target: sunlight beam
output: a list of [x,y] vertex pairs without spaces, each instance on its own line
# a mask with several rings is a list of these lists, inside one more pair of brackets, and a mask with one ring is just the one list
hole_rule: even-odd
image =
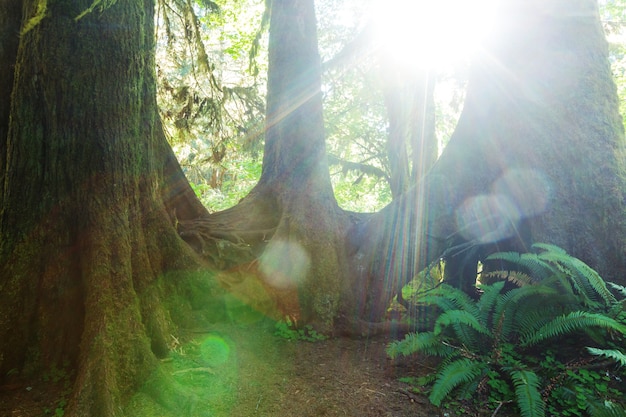
[[373,3],[371,18],[375,25],[375,37],[383,51],[399,64],[417,68],[438,68],[468,58],[476,51],[483,39],[488,36],[493,23],[497,0],[378,0]]

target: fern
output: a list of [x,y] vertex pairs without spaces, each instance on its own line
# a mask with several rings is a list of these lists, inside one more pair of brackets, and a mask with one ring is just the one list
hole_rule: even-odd
[[482,374],[485,368],[485,364],[481,362],[475,362],[466,358],[462,358],[448,364],[438,372],[438,376],[430,394],[429,399],[431,403],[437,406],[441,406],[441,401],[455,388],[460,385],[476,379]]
[[610,282],[607,284],[619,293],[624,297],[626,298],[626,287]]
[[562,253],[552,252],[546,252],[539,255],[540,258],[553,264],[569,279],[569,283],[575,290],[578,295],[582,298],[584,302],[592,306],[599,306],[603,304],[607,305],[613,302],[614,298],[597,272],[578,259]]
[[478,306],[481,321],[485,323],[488,321],[489,316],[493,310],[495,305],[497,301],[501,295],[500,293],[504,286],[505,282],[503,281],[489,285],[483,285],[479,287],[483,292],[477,304]]
[[510,373],[515,389],[517,404],[520,410],[522,417],[541,417],[545,415],[545,405],[540,393],[540,381],[537,375],[533,372],[529,370],[512,370]]
[[455,349],[440,342],[442,341],[431,332],[425,332],[421,333],[413,333],[407,334],[403,340],[393,342],[388,345],[386,349],[386,352],[389,357],[393,359],[399,356],[407,356],[419,352],[433,356],[445,357],[453,354],[454,350]]
[[527,271],[535,280],[552,275],[553,275],[555,271],[553,266],[539,258],[537,254],[531,253],[526,253],[522,254],[515,252],[500,252],[488,256],[486,260],[499,260],[511,263]]
[[419,299],[421,303],[438,305],[443,311],[455,310],[460,309],[470,311],[473,315],[478,315],[478,309],[474,300],[461,290],[445,284],[443,284]]
[[[534,243],[532,248],[540,253],[527,253],[521,254],[514,252],[503,252],[490,255],[486,260],[500,260],[508,262],[516,266],[521,271],[506,272],[514,275],[527,270],[534,281],[539,281],[564,291],[584,305],[595,309],[610,305],[615,302],[615,298],[608,289],[606,284],[596,271],[580,260],[567,254],[564,250],[554,245],[542,243]],[[522,279],[515,282],[519,285],[528,285],[527,280]],[[498,271],[490,276],[505,276],[505,271]]]
[[592,354],[596,356],[603,356],[610,359],[614,360],[622,366],[626,366],[626,354],[618,350],[606,349],[602,349],[587,347],[587,350]]
[[[389,344],[387,354],[392,357],[419,352],[444,358],[439,364],[429,400],[437,406],[453,392],[457,398],[482,387],[487,388],[491,404],[512,399],[513,393],[521,416],[545,416],[547,406],[551,414],[570,403],[557,400],[556,404],[543,402],[553,400],[556,390],[568,390],[553,373],[566,367],[559,357],[551,353],[551,360],[537,358],[534,347],[539,343],[577,332],[585,332],[604,344],[607,330],[626,335],[624,300],[618,301],[608,288],[613,289],[618,294],[626,295],[626,288],[612,284],[607,285],[597,273],[583,262],[567,254],[563,249],[547,244],[534,244],[535,253],[504,252],[492,255],[488,259],[505,261],[515,266],[513,271],[498,271],[486,273],[485,278],[500,280],[490,285],[481,285],[481,298],[474,300],[458,289],[443,284],[416,299],[422,304],[438,307],[441,312],[434,323],[433,331],[407,335],[404,340]],[[605,416],[624,415],[621,407],[610,402],[611,396],[598,397],[593,388],[588,388],[587,411],[590,416]],[[616,361],[621,366],[626,365],[626,353],[613,349],[587,348],[589,353]],[[516,283],[519,287],[505,291],[505,281]],[[573,407],[577,407],[578,392],[573,392]],[[552,384],[542,388],[541,381]],[[578,380],[584,383],[596,383],[590,380]],[[584,405],[575,410],[584,410]]]
[[612,402],[606,401],[600,402],[590,401],[587,405],[587,411],[590,417],[622,417],[626,416],[626,409],[618,404]]
[[527,323],[519,320],[538,308],[535,301],[539,301],[545,304],[545,295],[553,295],[555,291],[551,288],[541,285],[532,285],[514,289],[505,294],[501,295],[498,299],[493,313],[494,319],[501,322],[501,337],[507,339],[514,332],[522,333],[525,329],[521,325]]
[[538,329],[522,335],[520,345],[523,347],[534,345],[544,340],[574,332],[574,331],[583,330],[588,327],[599,327],[614,330],[626,335],[626,327],[618,322],[604,315],[582,311],[576,311],[563,315],[555,318]]
[[[456,332],[459,325],[464,325],[477,332],[487,335],[491,334],[489,330],[482,324],[478,320],[475,316],[468,312],[463,310],[452,310],[441,314],[435,323],[434,334],[437,335],[441,334],[446,326],[454,325],[453,326]],[[460,336],[460,340],[462,344],[472,344],[474,340],[465,339],[457,330],[457,336]]]
[[525,273],[518,271],[489,271],[481,274],[480,281],[484,284],[493,284],[494,282],[505,281],[511,282],[517,286],[521,286],[533,284],[536,280],[531,276]]

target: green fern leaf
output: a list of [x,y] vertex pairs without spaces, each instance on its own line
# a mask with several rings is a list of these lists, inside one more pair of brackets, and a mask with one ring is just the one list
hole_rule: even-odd
[[497,301],[501,296],[500,292],[501,292],[504,286],[505,282],[501,281],[490,285],[483,285],[479,287],[483,292],[479,299],[477,303],[480,315],[480,319],[483,323],[487,322],[489,316],[493,310],[495,305]]
[[434,406],[440,406],[442,400],[453,390],[458,386],[465,383],[470,383],[481,376],[485,368],[484,362],[475,362],[466,358],[462,358],[448,364],[438,372],[438,376],[430,394],[429,399]]
[[466,346],[472,350],[478,349],[480,343],[480,339],[476,333],[484,334],[491,337],[491,333],[483,324],[478,321],[477,317],[466,311],[458,310],[454,310],[442,313],[436,321],[433,333],[440,336],[446,327],[451,326],[454,331],[455,336],[459,344]]
[[530,253],[504,252],[488,255],[487,260],[500,260],[508,262],[518,266],[520,268],[527,271],[534,279],[539,281],[550,276],[556,272],[554,266],[547,262],[539,258],[538,254]]
[[538,377],[534,372],[527,370],[511,370],[511,376],[514,384],[517,403],[522,417],[541,417],[545,415],[545,404],[541,397],[540,390],[540,382]]
[[521,341],[520,345],[524,347],[530,346],[547,339],[585,329],[589,327],[599,327],[614,330],[626,335],[626,327],[618,322],[604,315],[582,311],[575,311],[568,314],[560,316],[555,318],[538,329],[522,335]]
[[616,284],[612,282],[608,282],[608,285],[617,291],[624,297],[626,298],[626,287]]
[[587,411],[590,417],[622,417],[626,416],[626,409],[618,404],[608,401],[590,401],[587,405]]
[[386,352],[389,357],[393,359],[399,356],[408,356],[415,353],[420,352],[427,355],[445,357],[452,355],[456,350],[442,343],[440,338],[435,336],[433,332],[424,332],[422,333],[408,333],[403,340],[395,341],[389,344],[386,349]]
[[497,301],[493,316],[493,321],[501,324],[499,332],[501,340],[508,340],[512,332],[523,333],[527,330],[522,326],[529,323],[519,320],[538,308],[538,304],[545,304],[546,297],[556,294],[555,289],[542,285],[530,285],[514,289],[500,296]]
[[531,248],[534,249],[540,249],[544,251],[558,253],[563,254],[567,254],[567,252],[563,249],[558,246],[551,244],[537,242],[537,243],[532,244]]
[[436,305],[444,311],[455,310],[464,310],[469,311],[473,314],[478,315],[478,309],[474,300],[461,290],[448,285],[442,284],[434,290],[423,296],[419,297],[418,301],[421,303]]
[[610,359],[614,360],[622,366],[626,366],[626,354],[618,350],[606,349],[602,349],[587,347],[587,350],[592,354],[596,356],[603,356]]
[[569,255],[559,253],[547,252],[539,255],[540,258],[555,265],[568,279],[572,289],[569,290],[580,297],[585,304],[596,307],[613,303],[615,299],[608,289],[605,282],[596,271],[580,260]]

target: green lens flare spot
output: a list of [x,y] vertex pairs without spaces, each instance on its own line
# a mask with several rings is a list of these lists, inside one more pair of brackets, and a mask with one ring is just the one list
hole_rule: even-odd
[[221,337],[217,335],[209,335],[201,344],[201,357],[204,362],[211,366],[216,366],[225,364],[229,360],[230,354],[230,347],[226,341]]

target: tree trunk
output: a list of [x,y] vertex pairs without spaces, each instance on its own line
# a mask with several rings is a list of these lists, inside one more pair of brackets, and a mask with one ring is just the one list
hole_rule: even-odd
[[521,240],[554,243],[591,265],[606,279],[624,282],[625,263],[624,252],[625,221],[624,212],[625,169],[623,129],[619,115],[616,91],[609,66],[607,45],[598,15],[597,2],[588,0],[564,3],[556,1],[537,3],[514,1],[507,5],[499,21],[501,35],[494,39],[475,66],[468,92],[465,110],[437,173],[448,172],[456,190],[452,203],[459,233],[463,240],[477,240],[482,243],[503,241],[527,233],[530,238]]
[[[206,242],[221,236],[235,242],[247,231],[258,231],[256,239],[249,232],[244,240],[253,247],[252,252],[258,255],[258,280],[262,281],[264,287],[273,287],[277,305],[299,305],[299,311],[294,315],[306,322],[315,322],[321,329],[330,330],[338,311],[341,291],[339,278],[343,276],[344,258],[341,236],[345,229],[340,218],[345,218],[334,197],[327,165],[321,94],[321,63],[317,48],[316,22],[313,1],[281,0],[272,3],[270,23],[268,89],[266,116],[266,140],[262,174],[259,183],[236,207],[213,215],[205,222],[205,229],[211,231],[204,236]],[[221,231],[210,224],[230,225]],[[293,311],[279,311],[278,316],[282,313],[293,315]],[[233,273],[238,275],[241,268],[236,268]],[[250,260],[244,256],[243,263]]]
[[[591,0],[534,2],[511,0],[502,5],[498,19],[500,29],[473,65],[465,106],[456,130],[444,152],[427,177],[402,199],[378,213],[367,224],[356,227],[350,233],[366,237],[355,240],[366,244],[352,245],[352,251],[367,259],[387,249],[389,254],[385,282],[401,283],[412,259],[383,240],[376,241],[375,236],[387,236],[388,242],[398,242],[393,235],[394,224],[412,214],[417,239],[404,238],[405,246],[414,243],[416,247],[407,253],[417,253],[415,270],[419,270],[445,253],[449,279],[465,288],[472,287],[476,278],[476,262],[488,252],[503,249],[527,250],[529,242],[538,241],[559,245],[594,268],[606,279],[624,284],[626,274],[624,200],[625,181],[624,134],[618,111],[617,97],[609,66],[607,44],[600,24],[596,2]],[[392,259],[406,259],[395,266]],[[409,230],[408,224],[400,230]]]
[[383,81],[383,87],[389,123],[389,132],[387,144],[390,173],[390,186],[393,198],[397,199],[428,172],[438,158],[438,150],[435,132],[434,80],[430,71],[421,69],[410,69],[398,63],[394,59],[379,51],[380,60],[382,67],[380,77]]
[[6,144],[4,140],[7,136],[9,122],[10,106],[10,98],[13,87],[14,75],[15,69],[14,69],[19,41],[19,33],[21,17],[21,8],[22,4],[20,0],[4,0],[4,4],[0,6],[0,49],[0,97],[4,98],[0,100],[0,184],[4,184],[4,176],[6,156]]
[[[207,213],[195,199],[163,135],[157,112],[154,73],[154,6],[152,2],[118,2],[102,12],[94,12],[75,19],[90,7],[90,1],[72,3],[48,1],[44,19],[21,36],[15,67],[15,85],[12,91],[11,117],[6,138],[5,184],[1,192],[0,245],[0,376],[13,369],[26,379],[52,367],[75,370],[73,390],[65,416],[122,416],[124,402],[146,381],[158,375],[157,358],[167,354],[171,334],[175,334],[173,319],[180,319],[185,312],[165,309],[165,296],[186,285],[185,273],[199,266],[196,256],[176,234],[174,215],[185,220]],[[26,18],[35,16],[39,2],[23,2]]]

